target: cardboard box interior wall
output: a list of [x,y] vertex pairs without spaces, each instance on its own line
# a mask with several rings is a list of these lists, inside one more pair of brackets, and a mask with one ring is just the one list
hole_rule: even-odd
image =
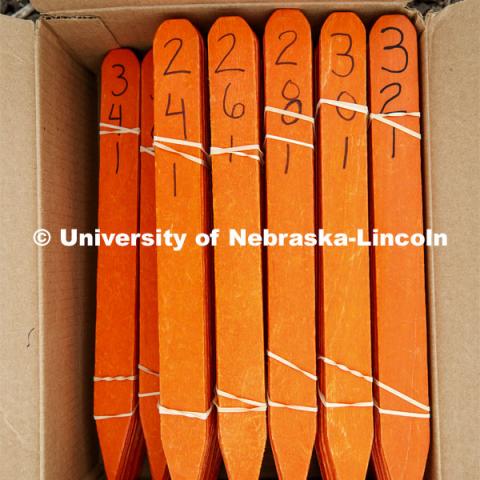
[[423,104],[425,207],[426,226],[449,234],[449,246],[427,251],[432,419],[431,454],[426,478],[430,480],[474,479],[478,471],[478,382],[477,378],[479,293],[478,268],[479,197],[477,184],[479,168],[479,35],[480,1],[465,0],[423,20],[400,1],[267,1],[229,3],[219,0],[206,4],[198,1],[134,0],[35,0],[34,6],[45,15],[36,23],[0,16],[0,154],[1,176],[0,311],[2,331],[0,339],[0,478],[80,479],[98,476],[98,450],[92,413],[93,331],[95,316],[95,283],[96,251],[92,248],[63,248],[55,238],[46,249],[36,248],[31,238],[35,229],[43,227],[57,233],[62,226],[88,231],[96,226],[98,156],[97,151],[97,75],[102,57],[110,49],[124,45],[141,50],[149,48],[157,25],[165,18],[188,17],[205,33],[216,17],[229,14],[243,15],[259,33],[273,9],[288,6],[301,8],[311,21],[316,39],[322,21],[334,10],[354,10],[369,25],[380,14],[396,12],[408,14],[418,26],[420,37]]

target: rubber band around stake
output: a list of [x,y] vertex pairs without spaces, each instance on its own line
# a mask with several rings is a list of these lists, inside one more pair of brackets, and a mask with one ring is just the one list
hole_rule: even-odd
[[160,394],[160,392],[148,392],[144,393],[138,393],[138,397],[140,398],[151,397],[159,396]]
[[369,407],[373,407],[375,402],[371,401],[360,402],[350,403],[346,403],[328,402],[323,394],[318,387],[318,393],[321,403],[327,408],[341,408],[358,407],[362,408]]
[[100,130],[99,131],[99,135],[118,134],[129,134],[140,135],[140,128],[137,127],[133,128],[129,128],[121,126],[105,123],[99,123]]
[[134,381],[138,379],[138,375],[132,375],[130,376],[120,376],[110,377],[112,376],[102,377],[94,376],[93,379],[94,382],[98,382],[103,381],[107,382],[118,381]]
[[239,397],[229,393],[221,390],[217,388],[216,391],[218,397],[229,398],[227,399],[235,400],[250,406],[251,407],[223,407],[219,405],[216,401],[214,403],[219,413],[235,413],[258,412],[265,412],[267,408],[267,404],[266,403]]
[[379,121],[403,132],[418,139],[422,138],[421,134],[411,129],[391,120],[386,117],[394,117],[411,116],[419,118],[420,116],[420,112],[393,112],[384,114],[378,113],[370,113],[370,119]]
[[203,421],[207,420],[211,413],[213,409],[213,403],[207,411],[203,412],[188,411],[173,409],[168,408],[163,406],[159,403],[157,403],[157,408],[160,415],[164,415],[181,416],[194,419],[203,420]]
[[313,125],[315,124],[315,120],[314,117],[307,115],[287,110],[269,106],[266,106],[264,110],[266,114],[268,112],[269,112],[278,114],[284,116],[288,116],[297,119],[309,122]]
[[141,154],[142,153],[146,153],[154,157],[155,157],[155,154],[154,147],[152,146],[149,147],[141,145],[139,150]]
[[114,419],[122,418],[126,418],[130,417],[134,415],[138,407],[138,403],[131,412],[117,414],[111,415],[94,415],[93,419],[97,421],[101,420]]
[[355,103],[336,100],[324,98],[320,98],[317,104],[316,111],[317,115],[320,110],[321,104],[330,105],[339,108],[348,110],[368,115],[369,111],[367,105],[360,105]]
[[[246,145],[227,147],[216,147],[212,146],[210,150],[210,156],[226,154],[230,154],[239,156],[243,157],[247,157],[259,161],[261,164],[263,161],[262,157],[263,155],[259,145],[251,144],[253,145]],[[249,153],[244,153],[252,150],[260,153],[257,155]]]
[[201,143],[178,139],[158,136],[155,136],[153,146],[168,152],[176,154],[188,160],[206,167],[208,166],[208,162],[203,158],[188,154],[171,147],[167,144],[181,145],[189,147],[198,149],[208,157],[208,155]]
[[265,136],[265,140],[269,139],[274,140],[281,141],[287,143],[294,144],[308,148],[312,149],[313,150],[314,149],[314,145],[310,143],[304,142],[297,140],[289,138],[270,134],[266,134]]
[[144,366],[140,364],[138,364],[138,368],[140,372],[141,371],[148,374],[153,375],[157,377],[159,376],[159,373]]
[[302,369],[296,365],[282,357],[272,352],[267,350],[267,356],[288,367],[301,373],[311,380],[316,381],[318,380],[317,376],[309,372]]
[[[319,356],[318,358],[328,365],[333,366],[345,372],[349,373],[370,383],[374,383],[375,385],[408,403],[409,403],[418,408],[427,412],[430,412],[430,407],[389,386],[382,382],[370,376],[362,374],[361,372],[351,369],[345,365],[338,363],[333,360],[323,356]],[[375,403],[375,406],[379,412],[379,413],[402,416],[407,416],[415,418],[430,418],[430,413],[425,414],[395,410],[384,409]]]
[[284,408],[293,410],[298,411],[302,411],[315,413],[318,412],[318,407],[313,407],[298,405],[289,404],[285,404],[273,401],[269,398],[268,398],[267,402],[269,407],[278,408]]

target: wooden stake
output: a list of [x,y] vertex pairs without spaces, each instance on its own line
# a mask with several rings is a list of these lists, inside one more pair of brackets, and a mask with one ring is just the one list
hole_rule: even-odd
[[[280,479],[298,479],[307,477],[316,433],[317,403],[315,315],[315,251],[313,247],[269,247],[267,251],[268,265],[268,348],[269,434],[278,474]],[[312,43],[310,25],[300,10],[281,9],[274,12],[267,23],[264,36],[266,151],[267,228],[273,233],[311,233],[315,231],[314,176],[314,136],[312,68]],[[299,145],[289,140],[303,142],[307,145]],[[284,138],[279,140],[268,135]]]
[[[157,280],[156,247],[142,245],[139,249],[140,253],[139,276],[139,297],[140,303],[139,310],[140,332],[139,367],[139,404],[142,427],[145,439],[152,478],[156,480],[161,480],[169,477],[160,436],[160,426],[157,405],[159,401],[159,356],[158,333]],[[141,68],[141,154],[140,197],[140,233],[155,233],[156,227],[155,178],[155,160],[153,144],[153,53],[151,49],[144,57]]]
[[[109,479],[135,479],[141,458],[143,442],[137,408],[137,248],[133,246],[123,247],[114,244],[110,246],[101,245],[98,250],[97,277],[97,306],[94,399],[95,418],[106,474]],[[101,232],[106,234],[131,233],[138,232],[139,136],[140,110],[140,65],[134,54],[129,49],[117,49],[108,53],[103,62],[101,72],[99,201],[98,224]]]
[[[374,247],[374,297],[375,301],[374,322],[374,370],[377,381],[375,392],[376,409],[375,416],[375,435],[373,455],[377,476],[382,479],[422,479],[429,448],[429,413],[424,258],[423,247],[410,246]],[[407,18],[401,15],[387,15],[379,18],[370,32],[370,92],[372,117],[371,128],[372,215],[373,227],[381,233],[403,234],[423,233],[421,153],[420,135],[417,37],[415,28]]]
[[212,369],[211,320],[210,249],[196,245],[195,238],[198,233],[209,232],[210,215],[208,198],[209,166],[205,153],[206,145],[204,107],[204,48],[201,36],[188,20],[167,20],[160,25],[154,38],[154,92],[157,228],[179,234],[186,233],[187,239],[182,249],[174,251],[172,247],[163,246],[157,249],[158,275],[158,292],[161,416],[161,436],[170,473],[173,479],[203,479],[218,462],[212,459],[218,458],[215,442],[215,413],[212,408],[213,374]]
[[222,17],[215,22],[208,35],[212,156],[214,224],[220,231],[221,238],[215,250],[217,384],[220,444],[229,478],[237,480],[258,478],[266,443],[266,431],[262,283],[262,264],[261,247],[228,247],[229,229],[246,229],[248,233],[259,232],[261,219],[260,194],[261,159],[259,149],[259,116],[258,43],[254,33],[241,17]]
[[[320,259],[321,275],[319,342],[320,397],[319,436],[320,464],[324,478],[340,480],[365,479],[373,438],[372,383],[338,367],[342,365],[371,378],[370,292],[369,285],[369,252],[367,247],[350,244],[346,246],[324,246]],[[358,230],[362,230],[368,240],[367,108],[366,103],[366,31],[361,21],[353,12],[332,13],[322,26],[319,47],[319,66],[318,95],[319,131],[318,135],[319,155],[320,226],[328,233],[345,233],[349,238],[357,235]]]

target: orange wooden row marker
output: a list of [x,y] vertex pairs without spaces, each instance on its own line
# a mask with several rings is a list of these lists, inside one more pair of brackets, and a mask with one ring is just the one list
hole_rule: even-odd
[[[268,375],[269,413],[268,418],[269,434],[278,474],[280,479],[298,479],[307,477],[316,434],[317,398],[315,315],[315,251],[313,247],[296,247],[280,246],[267,249],[268,269],[267,279],[268,295]],[[314,142],[312,46],[310,25],[301,11],[286,9],[275,11],[266,24],[264,36],[266,164],[266,186],[267,226],[270,232],[306,234],[315,230],[314,186]]]
[[[409,246],[375,247],[373,267],[374,281],[374,344],[375,400],[376,404],[373,458],[378,479],[413,480],[423,478],[429,446],[429,413],[424,252],[422,247]],[[423,233],[421,159],[417,40],[416,29],[406,17],[399,15],[389,15],[378,18],[370,33],[370,92],[372,119],[371,128],[371,207],[373,227],[381,233]]]
[[170,474],[173,479],[193,479],[214,478],[219,464],[219,453],[216,441],[216,417],[212,401],[213,380],[211,335],[212,331],[211,272],[209,249],[195,244],[196,234],[209,231],[209,166],[204,152],[206,148],[204,81],[204,46],[199,33],[188,20],[167,20],[160,25],[154,38],[154,96],[157,227],[163,231],[187,235],[183,248],[177,251],[165,245],[157,249],[158,277],[158,299],[160,378],[160,394],[161,436]]
[[[346,246],[324,246],[320,254],[319,337],[320,406],[318,444],[320,466],[325,479],[347,480],[364,479],[369,461],[373,437],[373,410],[371,372],[371,351],[369,253],[368,248],[353,243]],[[366,33],[363,23],[353,12],[332,13],[322,26],[319,44],[318,110],[319,116],[318,143],[319,162],[318,177],[320,227],[329,233],[344,233],[353,238],[360,228],[368,239],[367,112],[366,86]],[[361,372],[363,376],[354,375],[352,371]]]
[[[134,479],[140,463],[143,446],[143,441],[137,407],[137,247],[122,247],[114,245],[108,247],[103,245],[98,248],[97,283],[97,306],[94,399],[95,418],[107,479]],[[103,61],[101,73],[99,204],[98,223],[102,233],[111,234],[120,232],[130,234],[138,232],[139,151],[140,97],[140,67],[136,56],[126,48],[110,51]]]
[[[156,480],[168,479],[168,472],[160,436],[160,426],[157,405],[159,398],[159,356],[158,333],[157,283],[156,247],[140,246],[139,273],[139,407],[142,426],[145,439],[152,478]],[[140,158],[141,162],[140,185],[140,233],[154,233],[156,228],[155,177],[155,157],[153,147],[153,52],[150,50],[143,59],[141,70],[141,137]]]
[[256,37],[246,22],[241,17],[222,17],[215,22],[208,35],[211,127],[211,141],[214,227],[220,229],[220,238],[215,250],[217,393],[220,445],[229,478],[237,480],[258,478],[266,443],[266,413],[265,392],[261,247],[228,246],[229,229],[245,229],[248,233],[259,232],[261,224],[260,193],[261,159],[259,151],[259,98],[258,43]]

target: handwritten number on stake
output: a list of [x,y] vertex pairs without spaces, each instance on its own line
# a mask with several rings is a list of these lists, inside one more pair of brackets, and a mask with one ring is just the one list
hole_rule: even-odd
[[165,77],[167,75],[180,74],[190,74],[191,72],[190,70],[184,69],[171,70],[172,66],[183,46],[183,40],[180,38],[173,38],[164,43],[164,48],[167,48],[171,44],[175,43],[178,45],[166,68],[163,73]]
[[284,60],[283,57],[289,48],[296,42],[297,38],[297,34],[294,30],[289,30],[283,32],[279,34],[278,39],[280,40],[284,37],[286,38],[291,37],[291,39],[280,52],[275,62],[276,65],[297,65],[297,62],[292,60]]
[[183,135],[185,140],[187,138],[186,117],[185,105],[184,98],[180,98],[181,108],[180,110],[176,111],[174,111],[170,110],[171,106],[171,94],[169,93],[168,95],[166,108],[165,112],[165,116],[170,116],[181,115],[182,117]]
[[232,33],[226,33],[219,38],[218,41],[219,42],[230,37],[231,41],[231,45],[222,59],[219,63],[215,70],[215,73],[220,73],[230,71],[236,71],[243,72],[246,70],[238,67],[235,68],[231,67],[223,67],[223,65],[234,49],[236,44],[236,36]]
[[229,117],[233,119],[238,119],[242,117],[245,113],[245,105],[240,102],[233,104],[231,111],[228,110],[227,105],[227,98],[228,92],[232,84],[231,82],[227,84],[224,92],[223,101],[223,110],[225,114]]
[[383,29],[382,28],[381,33],[384,33],[389,31],[393,31],[398,32],[400,38],[397,44],[390,45],[384,46],[384,50],[390,50],[399,49],[404,53],[405,59],[403,67],[397,70],[391,69],[387,67],[382,66],[382,69],[388,72],[393,73],[401,73],[405,71],[408,65],[409,58],[407,49],[403,45],[404,36],[403,31],[396,27],[387,27]]
[[[285,104],[284,110],[290,110],[292,106],[296,105],[296,113],[301,114],[303,105],[299,98],[300,94],[300,88],[296,83],[291,80],[287,80],[282,89],[281,93],[283,98],[288,101],[286,105]],[[285,125],[290,125],[294,124],[300,120],[297,118],[293,118],[282,115],[281,117],[282,121]],[[292,91],[293,89],[294,93],[289,95],[288,90]]]
[[125,72],[125,66],[121,64],[113,64],[111,69],[119,69],[120,71],[116,78],[122,81],[122,88],[117,92],[116,93],[113,89],[111,92],[113,96],[121,96],[127,91],[128,87],[128,81],[126,77],[124,76]]
[[346,33],[335,33],[330,36],[333,37],[344,37],[348,40],[348,44],[346,49],[342,52],[335,54],[340,57],[345,57],[349,62],[349,68],[344,72],[340,73],[335,70],[332,67],[332,71],[336,76],[344,78],[349,76],[353,71],[355,64],[354,57],[350,54],[352,47],[352,38],[350,34]]

